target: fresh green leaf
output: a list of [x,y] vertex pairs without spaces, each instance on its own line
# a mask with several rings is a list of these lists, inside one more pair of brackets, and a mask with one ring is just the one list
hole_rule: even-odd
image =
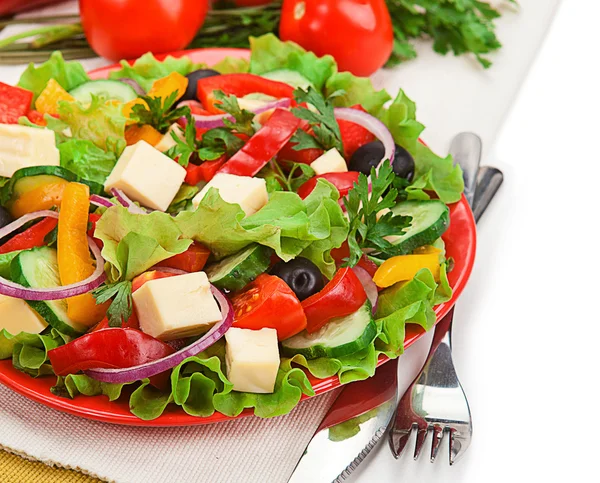
[[186,56],[176,58],[168,55],[163,61],[158,61],[150,52],[137,59],[132,66],[125,60],[121,61],[122,68],[109,74],[109,79],[114,79],[129,78],[135,80],[146,92],[150,90],[155,81],[168,75],[173,72],[177,72],[184,76],[190,73],[195,67],[191,60]]
[[270,164],[270,170],[277,182],[280,188],[273,191],[280,191],[282,190],[294,192],[307,181],[316,175],[315,170],[308,165],[303,163],[286,163],[288,171],[287,173],[284,172],[279,162],[279,161],[272,160]]
[[60,154],[60,166],[87,180],[96,182],[103,185],[114,167],[117,161],[116,157],[114,152],[108,152],[96,146],[92,141],[79,139],[71,139],[59,145],[58,147]]
[[229,158],[244,146],[244,141],[233,134],[231,130],[227,128],[215,128],[204,133],[200,147],[198,150],[198,155],[200,159],[209,161],[218,159],[226,153]]
[[70,128],[73,137],[84,140],[89,140],[102,150],[112,152],[118,157],[126,146],[126,142],[124,136],[126,119],[123,115],[119,106],[105,102],[105,98],[92,95],[92,101],[88,107],[77,101],[73,102],[59,101],[58,110],[60,120]]
[[285,69],[297,72],[310,81],[317,90],[321,91],[327,80],[338,70],[335,61],[330,55],[319,58],[314,53],[306,51],[301,47],[293,42],[284,42],[280,40],[273,34],[268,34],[257,38],[251,36],[250,41],[251,55],[250,72],[256,74],[263,74],[277,70]]
[[60,51],[54,51],[46,62],[37,67],[31,62],[21,76],[17,85],[34,93],[34,102],[43,90],[50,79],[56,80],[65,90],[69,91],[82,84],[90,80],[83,67],[78,61],[66,62]]
[[222,74],[245,73],[249,72],[249,61],[245,59],[234,57],[227,57],[222,60],[210,68]]
[[235,123],[226,117],[223,121],[225,126],[233,131],[250,136],[254,135],[255,130],[252,124],[255,115],[253,112],[240,108],[237,97],[233,95],[226,95],[221,91],[215,91],[213,94],[217,101],[216,106],[221,110],[229,114],[234,118]]
[[298,129],[294,134],[290,140],[291,143],[296,143],[293,147],[294,150],[298,151],[306,149],[324,149],[323,145],[318,141],[316,137],[312,136],[302,129]]
[[[150,125],[163,134],[165,134],[169,129],[179,118],[188,116],[191,112],[189,106],[183,106],[172,110],[172,108],[178,98],[178,91],[174,91],[165,98],[149,96],[140,96],[146,104],[135,104],[132,109],[131,119],[142,125]],[[177,136],[172,132],[174,138]]]
[[116,283],[103,285],[92,292],[97,304],[101,304],[113,300],[107,311],[107,315],[110,327],[121,327],[124,321],[128,321],[132,314],[132,285],[130,281],[124,281]]
[[186,118],[186,124],[183,139],[174,132],[171,132],[171,136],[176,144],[168,150],[165,154],[171,158],[178,161],[181,166],[187,167],[190,161],[197,152],[199,143],[196,139],[196,129],[194,119],[190,109],[187,109],[183,116]]
[[189,209],[191,205],[191,201],[198,192],[200,191],[198,187],[190,185],[183,183],[178,192],[168,208],[166,213],[178,213],[185,210]]
[[98,396],[102,395],[107,396],[109,401],[115,401],[121,396],[122,390],[125,384],[117,384],[101,382],[83,374],[70,374],[64,377],[59,376],[55,385],[49,390],[55,395],[72,399],[79,395],[90,396]]
[[97,223],[94,236],[103,241],[102,255],[108,263],[106,270],[112,282],[117,281],[130,280],[163,260],[184,252],[193,240],[184,238],[173,217],[169,214],[156,211],[149,214],[132,214],[125,207],[115,206],[108,209]]
[[0,277],[11,280],[10,279],[11,276],[10,265],[13,259],[19,254],[21,250],[0,254]]
[[354,76],[348,72],[342,72],[335,74],[328,79],[326,87],[325,94],[328,96],[336,92],[343,92],[343,94],[334,97],[332,101],[335,107],[351,107],[355,105],[360,105],[371,114],[377,117],[381,114],[383,107],[391,98],[389,94],[384,90],[376,91],[373,86],[371,80],[368,78]]

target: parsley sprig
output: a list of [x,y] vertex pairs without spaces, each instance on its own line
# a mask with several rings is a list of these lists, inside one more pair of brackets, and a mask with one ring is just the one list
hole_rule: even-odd
[[[386,236],[397,235],[405,228],[409,226],[412,218],[408,216],[394,215],[389,209],[395,205],[399,193],[393,186],[395,176],[390,161],[385,161],[378,170],[371,168],[370,178],[371,182],[371,191],[369,191],[369,177],[360,173],[358,182],[349,192],[344,202],[349,218],[350,227],[348,241],[350,252],[347,264],[352,267],[358,263],[363,254],[363,249],[370,249],[376,252],[378,258],[383,259],[402,254],[399,248],[385,239]],[[378,216],[383,210],[384,214],[378,218]]]
[[165,98],[148,96],[140,96],[146,104],[137,104],[133,106],[132,113],[132,119],[143,125],[150,125],[163,134],[180,118],[185,116],[190,111],[189,107],[183,106],[172,110],[172,108],[178,98],[178,91],[175,91]]
[[110,327],[121,327],[123,322],[128,320],[132,314],[132,283],[128,280],[119,282],[103,285],[92,292],[97,304],[101,304],[112,300],[110,307],[108,308],[107,315]]
[[331,101],[338,93],[334,93],[327,98],[310,86],[307,91],[299,88],[294,91],[294,99],[299,104],[305,103],[313,107],[313,109],[301,106],[291,109],[292,113],[299,118],[308,121],[314,133],[314,137],[309,134],[302,129],[298,129],[290,141],[298,144],[292,149],[297,150],[315,148],[327,150],[335,147],[343,156],[343,146],[340,129],[334,113],[334,107]]
[[199,161],[209,161],[216,160],[226,153],[229,158],[242,148],[245,143],[236,134],[243,134],[251,137],[255,132],[252,122],[254,113],[240,108],[237,98],[233,96],[228,96],[219,90],[214,94],[220,102],[215,105],[232,116],[233,120],[229,119],[224,120],[225,127],[215,128],[204,133],[201,140],[197,140],[197,132],[194,119],[189,109],[184,115],[186,119],[186,125],[183,139],[173,133],[171,134],[176,144],[165,153],[173,159],[178,159],[179,164],[186,167],[193,158]]
[[274,174],[274,178],[278,181],[282,188],[286,191],[296,192],[300,186],[302,186],[307,181],[316,175],[314,169],[303,163],[289,163],[289,171],[285,173],[278,161],[273,160],[269,163]]

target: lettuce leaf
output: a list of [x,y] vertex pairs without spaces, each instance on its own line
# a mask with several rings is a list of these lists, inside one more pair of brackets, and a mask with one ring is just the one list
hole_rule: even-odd
[[211,189],[194,212],[184,212],[179,214],[175,220],[184,237],[193,239],[206,245],[218,259],[235,253],[254,242],[273,248],[281,259],[288,261],[301,254],[315,263],[327,277],[332,277],[336,267],[330,253],[331,249],[339,247],[347,236],[348,224],[337,201],[338,193],[334,186],[323,180],[319,180],[313,192],[304,200],[292,192],[272,192],[269,201],[263,208],[253,215],[246,217],[239,205],[226,203],[219,195],[217,190]]
[[178,213],[185,210],[191,209],[192,205],[192,200],[197,193],[199,192],[199,188],[196,186],[183,183],[178,192],[173,200],[167,210],[168,213]]
[[88,140],[103,150],[111,152],[119,156],[127,144],[124,137],[126,120],[121,111],[121,106],[105,102],[105,98],[92,95],[92,102],[88,107],[79,102],[59,101],[58,106],[59,119],[69,127],[74,138]]
[[90,80],[83,67],[78,61],[66,62],[60,51],[56,51],[51,54],[49,59],[38,67],[31,63],[22,74],[17,85],[34,93],[33,101],[35,101],[46,86],[47,82],[51,79],[55,79],[64,89],[68,91]]
[[22,332],[13,336],[4,329],[0,331],[0,360],[5,359],[12,358],[13,366],[17,369],[33,377],[37,377],[45,375],[54,374],[47,356],[48,351],[65,344],[70,341],[69,337],[52,328],[44,334],[33,334]]
[[72,139],[58,145],[60,156],[60,165],[66,169],[83,178],[103,185],[110,174],[116,163],[117,159],[114,152],[109,152],[99,148],[91,140]]
[[222,74],[243,73],[249,72],[249,61],[245,59],[233,57],[227,57],[222,60],[216,64],[210,68]]
[[313,52],[308,52],[297,44],[289,41],[283,42],[271,33],[258,37],[250,37],[251,57],[249,72],[258,75],[281,69],[291,70],[299,73],[312,83],[315,88],[319,90],[323,89],[327,80],[338,70],[334,58],[328,55],[319,58]]
[[56,384],[50,389],[52,393],[58,396],[65,397],[72,399],[80,394],[87,396],[93,396],[104,395],[108,397],[109,401],[115,401],[121,396],[122,390],[125,384],[114,384],[101,382],[83,374],[70,374],[64,377],[58,376]]
[[8,253],[0,254],[0,276],[6,279],[10,279],[11,276],[10,267],[12,260],[19,254],[21,250],[9,252]]
[[181,239],[182,234],[172,217],[168,214],[156,211],[147,215],[133,214],[123,207],[115,206],[108,209],[97,223],[94,236],[102,240],[104,245],[101,253],[108,264],[107,271],[112,281],[123,280],[130,280],[161,261],[184,252],[193,241],[189,239]]
[[348,72],[341,72],[333,75],[327,80],[325,92],[326,96],[342,91],[341,94],[334,98],[333,102],[336,107],[351,107],[358,104],[362,105],[369,113],[377,117],[383,112],[383,108],[385,103],[391,100],[391,96],[384,90],[376,91],[370,79],[362,77],[357,77]]
[[135,61],[133,65],[124,60],[121,61],[121,69],[114,71],[109,74],[109,79],[114,79],[129,78],[135,80],[146,92],[149,91],[155,81],[168,75],[172,72],[177,72],[185,76],[195,69],[193,62],[186,56],[176,58],[168,55],[163,61],[157,60],[152,53],[146,53]]

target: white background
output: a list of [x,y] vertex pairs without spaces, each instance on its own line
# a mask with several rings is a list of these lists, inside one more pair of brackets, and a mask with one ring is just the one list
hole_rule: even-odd
[[[600,22],[600,5],[594,0],[564,0],[540,52],[536,48],[547,27],[557,0],[523,0],[520,14],[507,14],[499,23],[499,34],[505,44],[492,69],[483,73],[464,59],[439,58],[422,45],[419,60],[401,67],[392,74],[377,74],[374,82],[393,91],[402,86],[418,103],[420,119],[428,126],[424,139],[440,152],[445,150],[453,133],[468,129],[483,135],[486,151],[484,163],[497,165],[506,173],[505,185],[479,225],[477,264],[456,312],[454,338],[455,363],[471,405],[474,422],[474,440],[464,459],[450,469],[442,452],[433,466],[425,458],[414,463],[409,450],[398,462],[391,457],[386,444],[380,444],[373,456],[361,466],[352,481],[441,483],[449,481],[470,483],[520,481],[600,481],[593,469],[598,447],[595,425],[599,382],[595,349],[600,321],[595,294],[599,292],[600,254],[597,245],[599,162],[596,139],[600,136],[600,50],[597,39]],[[420,367],[429,343],[424,338],[401,359],[401,379],[405,386]],[[0,80],[11,83],[17,80],[22,67],[0,69]],[[520,83],[531,65],[525,84]]]

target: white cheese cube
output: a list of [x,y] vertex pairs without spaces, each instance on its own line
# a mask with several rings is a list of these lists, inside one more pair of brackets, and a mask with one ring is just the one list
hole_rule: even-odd
[[173,139],[172,134],[173,133],[179,138],[183,139],[184,135],[182,128],[175,122],[169,129],[159,142],[159,143],[154,146],[154,148],[163,153],[169,150],[169,149],[177,144],[175,140]]
[[268,203],[268,194],[265,179],[249,177],[232,175],[233,174],[219,173],[191,200],[196,209],[211,188],[217,189],[222,199],[228,203],[239,204],[247,216],[249,216],[255,213]]
[[237,391],[255,393],[273,393],[280,362],[278,345],[277,330],[269,328],[264,328],[260,330],[253,330],[237,328],[231,328],[225,333],[226,343],[226,359],[227,377],[233,385],[233,389]]
[[15,172],[22,168],[34,166],[58,166],[60,163],[60,155],[55,142],[55,136],[54,132],[48,129],[41,129],[18,125],[0,124],[0,176],[5,177],[12,177]]
[[348,171],[347,165],[345,160],[335,148],[333,148],[326,152],[310,164],[310,166],[315,172],[318,175],[329,173],[339,173]]
[[211,292],[209,281],[204,271],[166,278],[153,280],[146,283],[133,294],[133,303],[142,331],[160,340],[170,340],[202,334],[222,318],[220,309]]
[[133,145],[126,147],[104,185],[107,192],[114,188],[121,189],[127,196],[149,208],[166,211],[182,184],[186,175],[186,170],[181,166],[146,142],[142,140]]
[[0,330],[5,329],[12,335],[15,335],[24,332],[35,334],[42,332],[48,325],[41,316],[23,300],[3,295],[0,295]]

